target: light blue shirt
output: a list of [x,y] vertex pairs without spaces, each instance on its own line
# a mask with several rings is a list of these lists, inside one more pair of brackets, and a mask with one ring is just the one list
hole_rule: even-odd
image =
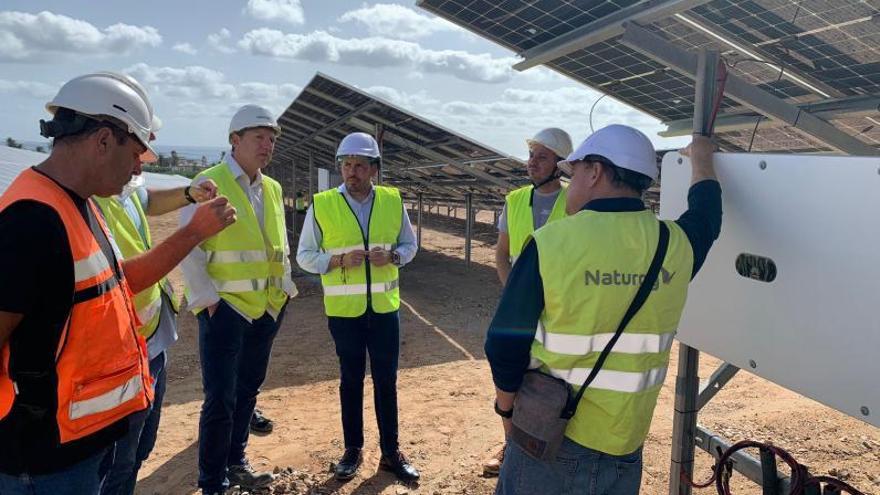
[[[168,349],[178,338],[176,319],[176,315],[170,302],[163,292],[159,323],[155,332],[147,342],[149,359],[152,360]],[[115,198],[120,201],[126,213],[133,222],[146,245],[146,230],[148,226],[142,223],[133,199],[129,196],[124,198],[119,197]],[[148,190],[140,186],[131,194],[137,194],[144,211],[148,210],[149,198]]]
[[[313,209],[314,205],[310,205],[307,211],[299,241],[296,259],[302,269],[311,273],[326,274],[332,255],[321,249],[322,234],[315,221]],[[399,254],[400,261],[397,267],[401,267],[413,260],[418,249],[414,232],[405,208],[402,208],[402,216],[401,227],[397,242],[391,249]],[[356,217],[363,233],[368,231],[374,193],[372,189],[366,198],[361,202],[354,199],[347,191],[344,183],[336,189],[344,196]]]

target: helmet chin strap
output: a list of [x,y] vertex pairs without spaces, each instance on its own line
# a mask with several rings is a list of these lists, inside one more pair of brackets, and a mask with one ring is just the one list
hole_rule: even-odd
[[536,183],[532,182],[533,187],[530,193],[529,206],[533,206],[533,199],[535,190],[552,181],[560,178],[558,167],[555,167],[553,173],[549,174],[547,178]]
[[558,168],[555,168],[553,172],[546,178],[538,183],[532,182],[534,189],[537,189],[550,182],[559,178],[558,173]]

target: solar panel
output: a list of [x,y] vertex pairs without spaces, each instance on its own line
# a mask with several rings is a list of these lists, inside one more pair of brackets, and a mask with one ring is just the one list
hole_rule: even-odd
[[[694,51],[704,48],[719,50],[729,66],[730,73],[790,104],[811,103],[827,99],[880,93],[880,5],[876,1],[840,0],[714,0],[705,2],[695,1],[665,2],[672,10],[677,3],[685,7],[669,16],[640,19],[642,26],[684,50]],[[622,44],[616,35],[585,47],[562,52],[545,63],[549,68],[614,97],[664,121],[688,119],[693,116],[694,83],[692,78],[668,69],[665,65]],[[476,0],[420,0],[418,6],[520,54],[623,10],[644,7],[637,1],[592,1],[554,0],[501,2],[497,4]],[[828,145],[792,129],[780,129],[778,123],[768,122],[757,129],[760,136],[753,140],[753,151],[830,150]],[[864,117],[834,122],[838,128],[868,143],[877,144],[875,131],[861,132],[875,124]],[[746,149],[752,132],[737,131],[721,139],[732,150]],[[735,101],[725,98],[720,111],[724,113],[740,113],[746,110]]]
[[[23,171],[30,167],[38,164],[47,158],[49,154],[22,149],[0,146],[0,193],[1,195],[17,176]],[[190,179],[177,175],[160,174],[144,172],[143,175],[148,186],[163,189],[185,186],[190,183]]]
[[427,199],[448,202],[461,202],[469,192],[476,205],[494,208],[500,206],[509,189],[528,183],[523,162],[484,145],[356,88],[318,72],[280,117],[283,130],[279,138],[269,173],[287,183],[285,189],[292,195],[296,189],[295,177],[307,177],[310,157],[314,167],[335,169],[335,149],[339,141],[349,133],[359,131],[382,135],[383,179],[385,183],[399,187],[406,198],[413,199],[420,193]]

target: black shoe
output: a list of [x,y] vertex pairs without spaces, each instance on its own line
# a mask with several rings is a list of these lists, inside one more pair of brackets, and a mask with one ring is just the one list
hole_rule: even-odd
[[346,481],[352,479],[355,475],[362,462],[361,448],[346,448],[344,454],[334,468],[335,479],[341,481]]
[[227,469],[227,476],[231,486],[237,485],[242,488],[249,489],[265,487],[269,485],[274,480],[274,476],[268,472],[258,472],[253,469],[248,462],[242,465],[229,466]]
[[274,425],[272,421],[264,416],[259,409],[255,409],[250,421],[250,430],[255,433],[262,434],[268,434],[272,432]]
[[417,481],[420,477],[420,473],[406,458],[400,451],[396,451],[393,456],[387,456],[383,454],[380,460],[379,467],[380,469],[393,472],[401,481],[408,482],[412,482]]

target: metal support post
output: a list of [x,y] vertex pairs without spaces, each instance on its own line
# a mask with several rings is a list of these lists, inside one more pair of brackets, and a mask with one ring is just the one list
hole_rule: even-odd
[[423,218],[422,214],[423,208],[423,193],[418,193],[418,198],[417,221],[417,245],[419,249],[421,249],[422,243],[422,228]]
[[308,151],[308,188],[310,201],[312,200],[314,193],[313,182],[314,162],[313,155],[312,151]]
[[699,388],[698,366],[699,360],[699,351],[683,343],[679,345],[678,368],[673,425],[672,451],[670,473],[670,495],[690,495],[692,491],[691,487],[682,481],[682,473],[693,479],[695,441],[695,436],[697,425],[697,403]]
[[473,229],[472,218],[472,193],[466,193],[466,233],[465,256],[466,265],[470,268]]
[[380,186],[383,182],[383,168],[382,152],[384,148],[383,143],[384,139],[383,138],[384,133],[383,130],[383,125],[380,123],[376,123],[374,127],[374,135],[378,145],[380,151],[380,155],[379,162],[380,163],[377,177],[377,181]]
[[699,54],[697,61],[697,66],[694,103],[693,133],[705,136],[711,135],[713,123],[711,119],[713,111],[713,99],[716,88],[716,82],[720,56],[718,51],[702,49]]
[[295,239],[299,234],[296,229],[298,212],[296,207],[297,201],[296,174],[296,160],[292,158],[290,163],[291,169],[291,179],[290,190],[294,203],[292,210],[291,219],[290,230],[292,233],[291,239]]
[[[682,343],[679,347],[678,366],[673,424],[672,450],[670,472],[670,495],[690,495],[693,489],[681,479],[686,474],[689,479],[693,479],[694,456],[699,394],[699,350]],[[699,56],[694,102],[694,134],[712,135],[711,113],[715,89],[715,74],[720,58],[719,52],[715,51],[701,50]]]
[[778,476],[776,462],[776,456],[772,451],[765,449],[760,449],[760,460],[762,471],[762,481],[761,483],[763,495],[778,495],[777,486]]

